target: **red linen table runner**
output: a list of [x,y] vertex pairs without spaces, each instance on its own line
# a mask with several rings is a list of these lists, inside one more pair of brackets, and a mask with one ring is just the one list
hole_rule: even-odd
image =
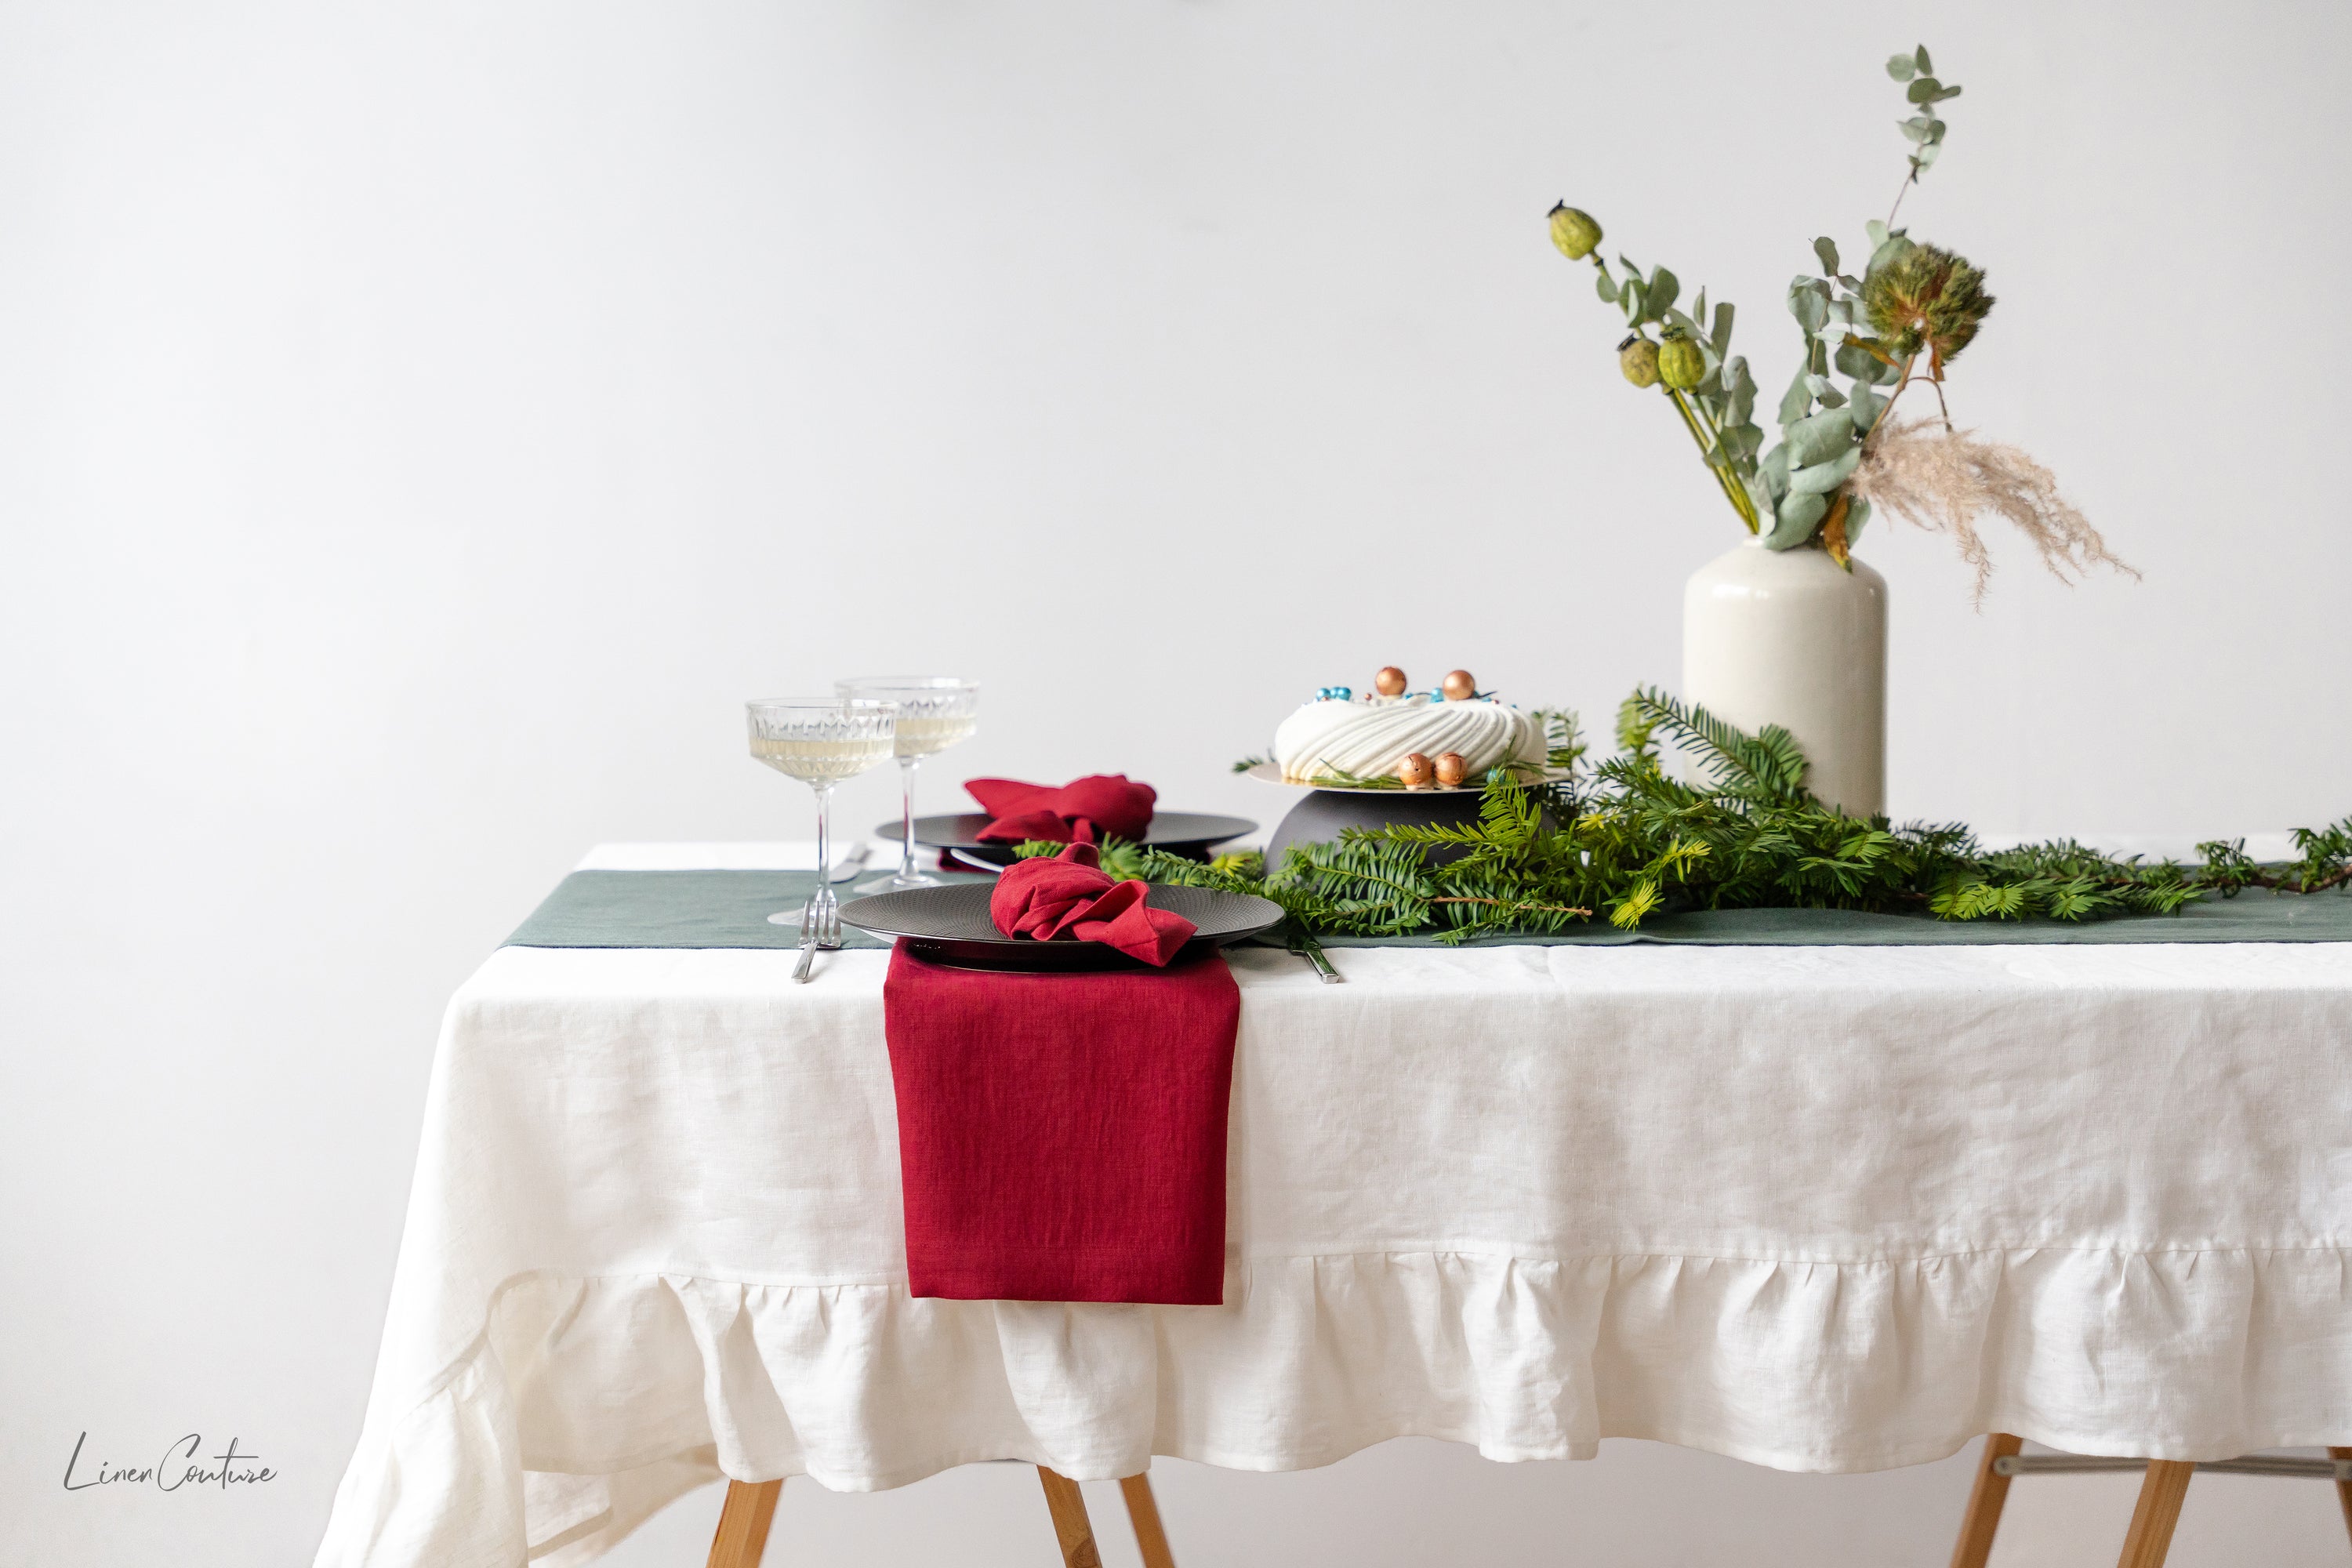
[[902,946],[893,953],[885,985],[886,1030],[897,1102],[909,1287],[917,1298],[1217,1305],[1223,1300],[1228,1109],[1240,993],[1219,953],[1162,970],[1048,973],[967,971],[919,960]]

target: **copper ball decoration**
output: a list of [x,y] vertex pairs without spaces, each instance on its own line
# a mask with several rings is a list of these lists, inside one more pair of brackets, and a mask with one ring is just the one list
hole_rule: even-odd
[[1436,783],[1449,788],[1460,786],[1467,775],[1466,759],[1458,752],[1448,752],[1436,756],[1433,765]]
[[1401,759],[1396,767],[1397,777],[1409,788],[1424,788],[1432,782],[1434,771],[1430,758],[1420,752],[1411,752]]
[[1455,669],[1443,679],[1442,689],[1447,700],[1467,700],[1475,696],[1477,689],[1475,679],[1468,670]]
[[1395,666],[1382,668],[1374,678],[1375,689],[1381,695],[1391,697],[1402,694],[1407,689],[1408,681],[1405,672]]

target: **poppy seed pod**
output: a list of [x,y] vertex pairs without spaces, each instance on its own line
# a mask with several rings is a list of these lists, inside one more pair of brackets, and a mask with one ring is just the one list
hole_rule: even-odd
[[1657,385],[1661,378],[1659,345],[1646,339],[1634,335],[1620,344],[1619,353],[1621,369],[1626,379],[1636,387],[1646,388]]
[[1563,204],[1556,205],[1549,215],[1550,234],[1557,247],[1570,260],[1580,260],[1591,254],[1602,239],[1602,229],[1588,214]]
[[1668,387],[1686,391],[1696,386],[1706,374],[1704,355],[1697,343],[1685,336],[1670,337],[1658,350],[1655,358],[1659,374]]

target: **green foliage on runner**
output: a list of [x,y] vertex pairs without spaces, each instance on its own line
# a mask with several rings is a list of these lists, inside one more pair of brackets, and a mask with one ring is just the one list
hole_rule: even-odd
[[[1754,735],[1657,689],[1640,689],[1620,708],[1618,753],[1589,766],[1574,714],[1545,710],[1552,763],[1568,776],[1534,785],[1497,770],[1487,774],[1477,822],[1458,826],[1400,826],[1343,832],[1334,843],[1293,847],[1271,871],[1255,854],[1229,855],[1207,865],[1114,839],[1103,847],[1104,868],[1118,876],[1258,895],[1275,901],[1306,932],[1374,936],[1434,933],[1448,942],[1506,933],[1554,932],[1598,920],[1629,931],[1654,916],[1696,910],[1839,909],[1967,921],[2089,921],[2126,915],[2168,915],[2208,895],[2230,897],[2251,886],[2313,894],[2352,885],[2352,818],[2294,836],[2301,861],[2266,868],[2245,857],[2242,840],[2200,845],[2200,866],[2108,856],[2065,839],[1990,852],[1961,825],[1903,825],[1840,814],[1805,789],[1806,759],[1791,735],[1776,726]],[[1688,759],[1690,779],[1668,772],[1666,747]],[[1023,844],[1022,856],[1058,853],[1060,844]]]

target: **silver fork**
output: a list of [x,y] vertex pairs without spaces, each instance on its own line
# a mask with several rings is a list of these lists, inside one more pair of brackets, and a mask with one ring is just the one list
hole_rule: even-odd
[[811,979],[814,954],[818,951],[835,951],[843,947],[838,901],[820,872],[820,883],[803,912],[800,955],[793,975],[794,982],[805,984]]

